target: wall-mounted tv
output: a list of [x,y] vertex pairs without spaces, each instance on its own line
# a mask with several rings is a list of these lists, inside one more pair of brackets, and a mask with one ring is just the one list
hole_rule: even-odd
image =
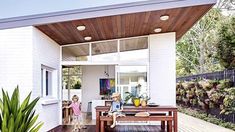
[[110,95],[115,92],[115,79],[111,78],[102,78],[104,79],[100,79],[100,95]]

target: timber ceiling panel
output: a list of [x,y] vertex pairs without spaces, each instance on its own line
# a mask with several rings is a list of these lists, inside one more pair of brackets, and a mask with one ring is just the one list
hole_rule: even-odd
[[[90,36],[93,38],[89,41],[96,41],[113,39],[130,37],[147,35],[151,34],[155,34],[154,29],[159,27],[163,28],[161,33],[170,32],[176,32],[177,40],[191,28],[213,5],[201,5],[197,6],[179,8],[153,11],[137,13],[103,17],[78,20],[54,23],[42,25],[36,25],[36,27],[47,35],[55,41],[61,45],[71,44],[76,43],[81,43],[86,42],[83,37]],[[160,16],[166,14],[170,16],[169,20],[165,21],[160,21]],[[85,25],[86,29],[83,31],[78,31],[76,27],[79,25]]]

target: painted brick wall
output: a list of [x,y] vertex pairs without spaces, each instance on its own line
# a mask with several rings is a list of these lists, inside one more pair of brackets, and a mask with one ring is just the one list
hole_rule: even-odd
[[175,33],[173,32],[171,33],[166,33],[154,35],[150,35],[149,41],[150,43],[150,91],[151,101],[156,103],[160,105],[171,105],[175,106],[176,104],[176,88],[175,90],[176,82],[176,72],[175,67],[176,69],[175,62],[176,57],[175,48]]
[[[36,96],[41,96],[41,65],[44,65],[49,67],[55,69],[57,76],[57,81],[56,86],[54,86],[52,91],[53,95],[51,98],[59,100],[60,96],[60,92],[58,91],[61,91],[59,83],[60,67],[60,46],[55,42],[47,36],[37,29],[33,27],[33,95]],[[42,105],[40,104],[42,100],[46,100],[49,98],[45,97],[47,98],[41,98],[41,99],[37,107],[38,113],[40,114],[39,119],[43,121],[44,123],[44,127],[43,125],[42,131],[46,131],[58,125],[59,125],[60,121],[61,114],[60,113],[61,107],[61,103]]]
[[[0,88],[3,88],[11,93],[18,84],[20,88],[21,100],[26,97],[26,95],[32,90],[32,98],[36,97],[41,96],[41,64],[54,68],[57,72],[57,80],[55,88],[53,90],[53,95],[54,99],[60,99],[60,86],[59,82],[60,60],[60,46],[40,31],[33,27],[24,27],[18,28],[4,30],[0,30]],[[59,103],[47,105],[42,105],[41,101],[46,99],[45,98],[41,98],[36,107],[36,112],[40,114],[38,121],[39,120],[44,122],[43,128],[40,130],[43,132],[48,130],[58,125],[61,121],[61,104]]]
[[33,73],[32,68],[32,32],[31,27],[21,27],[23,28],[8,29],[4,30],[0,30],[0,88],[4,88],[6,90],[10,93],[12,93],[12,92],[17,85],[19,85],[20,89],[20,91],[25,91],[20,93],[21,95],[21,100],[31,91],[33,86],[32,77]]

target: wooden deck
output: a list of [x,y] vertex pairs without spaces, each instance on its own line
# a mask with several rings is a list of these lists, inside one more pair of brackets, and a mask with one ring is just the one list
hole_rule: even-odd
[[[178,131],[181,132],[235,132],[233,131],[225,128],[199,119],[186,115],[182,113],[178,112],[178,120],[179,124]],[[152,126],[146,126],[137,124],[134,126],[128,125],[128,127],[125,123],[125,125],[119,126],[117,126],[117,128],[113,130],[107,129],[108,130],[111,132],[126,131],[130,132],[139,130],[140,132],[141,130],[144,132],[148,131],[152,131],[154,128],[154,131],[161,132],[160,127]],[[95,132],[95,125],[96,121],[95,120],[91,120],[91,118],[89,115],[85,121],[84,119],[84,124],[88,124],[88,128],[84,130],[80,131],[83,132]],[[65,125],[63,126],[59,126],[49,132],[71,132],[72,128],[73,127],[69,125]]]
[[[105,131],[108,132],[166,132],[161,130],[160,126],[146,125],[136,126],[138,125],[120,125],[122,126],[117,126],[113,129],[108,128],[107,127]],[[49,131],[50,132],[72,132],[73,128],[71,125],[62,125],[60,126],[59,126]],[[94,125],[87,125],[87,129],[80,129],[82,130],[78,132],[95,132],[95,130],[96,126]]]

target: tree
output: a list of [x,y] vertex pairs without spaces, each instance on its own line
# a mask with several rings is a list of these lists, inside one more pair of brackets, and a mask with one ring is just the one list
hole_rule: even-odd
[[[180,41],[179,40],[176,47],[177,53],[177,61],[181,60],[180,61],[180,64],[178,61],[177,63],[182,65],[181,69],[185,69],[185,73],[192,74],[205,73],[203,72],[213,71],[221,69],[221,68],[216,57],[216,51],[217,49],[215,45],[216,41],[216,37],[217,33],[218,25],[224,18],[220,11],[220,10],[213,8],[215,9],[212,9],[199,21],[182,37]],[[181,74],[177,76],[182,76],[182,74]]]
[[234,10],[235,8],[235,0],[218,0],[217,3],[216,8],[220,9],[221,10],[225,9],[226,10]]
[[218,58],[220,63],[224,68],[229,69],[235,68],[235,17],[233,17],[225,21],[220,25],[219,29],[217,45],[217,58]]

